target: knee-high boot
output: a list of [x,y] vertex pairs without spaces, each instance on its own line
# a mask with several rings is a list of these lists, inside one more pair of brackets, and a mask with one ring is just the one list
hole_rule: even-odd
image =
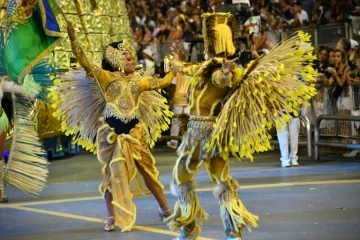
[[215,197],[219,200],[220,211],[220,215],[222,220],[225,232],[227,236],[226,240],[235,239],[241,240],[241,233],[246,227],[250,232],[252,227],[257,227],[257,223],[258,217],[247,211],[247,210],[242,203],[239,198],[237,192],[238,184],[234,179],[230,179],[222,182],[216,185],[213,192]]
[[181,228],[181,235],[176,239],[183,240],[183,239],[190,240],[195,239],[200,234],[201,230],[200,226],[195,225],[195,217],[198,221],[198,224],[202,224],[202,218],[207,218],[208,214],[201,208],[200,203],[195,193],[194,185],[193,181],[189,181],[178,185],[173,181],[170,186],[171,191],[174,196],[178,197],[178,200],[175,205],[173,213],[170,217],[164,220],[168,223],[169,228],[172,230],[177,228]]

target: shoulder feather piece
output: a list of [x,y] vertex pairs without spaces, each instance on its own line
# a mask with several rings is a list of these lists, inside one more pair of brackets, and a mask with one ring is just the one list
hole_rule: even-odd
[[106,105],[106,102],[101,93],[98,85],[96,82],[86,78],[86,72],[81,70],[61,76],[61,80],[55,80],[56,84],[55,90],[50,93],[52,102],[53,102],[52,106],[56,111],[52,114],[62,121],[61,126],[62,130],[68,135],[74,135],[74,142],[79,144],[87,150],[95,153],[96,149],[95,142],[97,130],[101,125],[99,118],[101,117]]
[[215,123],[211,141],[205,146],[209,152],[215,148],[222,153],[222,155],[226,160],[230,152],[239,159],[242,157],[247,157],[253,160],[253,152],[262,152],[270,149],[270,146],[268,130],[274,125],[278,128],[292,118],[289,114],[293,113],[298,116],[297,110],[301,104],[307,105],[306,100],[315,95],[316,91],[313,82],[317,73],[312,66],[312,61],[317,58],[312,54],[313,49],[309,43],[310,37],[308,34],[299,31],[292,37],[280,43],[266,55],[264,55],[250,63],[241,76],[234,80],[236,85],[235,90],[226,103]]

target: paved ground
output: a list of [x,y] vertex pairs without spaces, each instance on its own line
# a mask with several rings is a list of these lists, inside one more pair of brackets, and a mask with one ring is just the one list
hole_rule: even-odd
[[[253,163],[247,160],[240,162],[231,159],[231,173],[240,183],[239,195],[247,208],[260,217],[259,227],[251,232],[242,234],[245,240],[316,240],[360,240],[360,158],[347,159],[337,155],[323,155],[320,162],[308,160],[304,151],[300,155],[300,167],[283,169],[279,167],[279,151],[257,154]],[[152,196],[135,199],[138,218],[133,231],[129,233],[121,233],[118,228],[115,232],[104,232],[103,228],[106,217],[105,204],[97,191],[101,177],[100,168],[95,156],[87,153],[81,153],[75,156],[51,161],[49,183],[39,199],[34,199],[11,187],[6,188],[10,203],[0,205],[0,239],[22,240],[43,239],[127,239],[131,240],[144,239],[172,239],[178,234],[169,230],[157,217],[157,204]],[[206,170],[202,169],[197,177],[198,195],[204,209],[210,214],[209,219],[205,221],[200,239],[223,239],[224,235],[221,224],[217,203],[211,192],[212,183],[208,179]],[[166,195],[171,205],[175,204],[175,198],[169,194],[168,187],[171,177],[171,171],[176,158],[175,154],[168,149],[158,148],[153,151],[156,158],[161,180],[166,186]]]

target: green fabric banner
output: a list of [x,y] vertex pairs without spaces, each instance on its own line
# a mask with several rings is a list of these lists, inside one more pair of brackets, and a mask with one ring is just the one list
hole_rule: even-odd
[[[60,32],[52,7],[57,7],[54,3],[47,0],[38,0],[36,4],[31,8],[30,12],[21,12],[20,8],[26,6],[26,2],[14,7],[15,6],[7,6],[13,11],[9,18],[9,25],[10,29],[7,33],[4,56],[4,60],[7,73],[15,82],[21,83],[26,74],[38,63],[52,51],[59,40],[61,40],[63,36]],[[27,14],[26,17],[28,17],[25,22],[17,21],[17,16]]]

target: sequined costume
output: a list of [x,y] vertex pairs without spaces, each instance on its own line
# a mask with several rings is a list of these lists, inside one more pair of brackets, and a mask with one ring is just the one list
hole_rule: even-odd
[[[210,53],[213,57],[202,63],[189,66],[174,59],[171,63],[174,69],[192,77],[189,88],[189,101],[190,115],[187,126],[187,131],[178,150],[179,157],[176,162],[173,172],[173,181],[171,185],[172,194],[178,198],[173,215],[166,220],[170,229],[181,228],[181,235],[176,239],[195,239],[201,232],[200,226],[195,225],[195,218],[201,225],[201,219],[206,217],[207,213],[201,208],[200,203],[195,193],[194,178],[200,167],[205,164],[210,177],[215,184],[213,194],[219,202],[221,217],[227,239],[241,239],[241,232],[246,228],[257,227],[258,217],[249,212],[240,201],[237,191],[239,183],[229,175],[229,163],[228,158],[230,153],[237,157],[248,157],[252,159],[252,153],[270,150],[269,136],[267,132],[274,122],[278,127],[290,118],[286,112],[291,112],[295,107],[285,99],[291,99],[294,104],[301,103],[315,94],[315,86],[308,86],[297,80],[296,76],[301,73],[307,81],[313,81],[315,72],[311,67],[306,65],[314,59],[309,50],[304,50],[303,44],[308,37],[301,33],[281,43],[267,55],[262,56],[249,64],[247,68],[243,70],[232,64],[228,73],[223,68],[224,61],[228,61],[226,57],[234,54],[235,50],[233,42],[237,35],[237,28],[235,18],[230,13],[204,13],[203,18],[203,30],[205,53]],[[280,121],[278,115],[282,115]]]
[[[74,73],[64,76],[57,89],[60,104],[57,114],[62,117],[62,127],[67,133],[78,136],[77,142],[88,150],[96,152],[99,161],[102,165],[103,180],[99,188],[103,197],[107,191],[111,192],[113,199],[112,203],[115,207],[115,224],[124,231],[130,231],[136,219],[136,207],[132,200],[133,196],[145,195],[148,191],[138,176],[138,167],[144,169],[157,185],[163,188],[158,178],[158,172],[155,166],[155,161],[147,145],[153,146],[162,131],[167,129],[172,114],[166,104],[166,100],[157,90],[170,84],[174,74],[170,73],[162,79],[150,77],[142,77],[137,71],[127,75],[120,71],[114,72],[106,71],[92,63],[88,64],[77,41],[72,41],[72,48],[81,66],[85,69],[87,78],[80,72]],[[114,69],[124,69],[123,60],[124,52],[132,53],[131,47],[125,41],[116,48],[109,46],[104,50],[104,56]]]

